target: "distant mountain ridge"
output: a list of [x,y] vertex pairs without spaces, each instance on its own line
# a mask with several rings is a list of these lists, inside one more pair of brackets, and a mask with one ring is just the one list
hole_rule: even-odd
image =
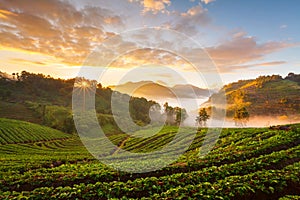
[[280,116],[287,117],[291,116],[300,118],[300,74],[289,73],[285,78],[278,75],[266,76],[261,76],[255,79],[249,80],[243,80],[225,85],[218,93],[212,95],[209,100],[202,105],[202,107],[209,107],[212,98],[217,99],[221,94],[225,92],[226,97],[227,101],[227,116],[232,117],[234,111],[234,107],[237,98],[245,104],[251,116]]
[[[210,93],[214,92],[207,89],[200,88],[193,85],[187,84],[181,84],[170,87],[163,85],[161,82],[157,83],[150,81],[142,81],[138,82],[129,82],[115,86],[107,86],[110,88],[119,92],[128,94],[133,96],[140,97],[144,97],[148,99],[163,98],[176,98],[176,94],[178,99],[179,98],[194,98],[195,96],[198,98],[206,98],[210,96]],[[132,91],[134,91],[133,94],[132,93],[131,95]]]

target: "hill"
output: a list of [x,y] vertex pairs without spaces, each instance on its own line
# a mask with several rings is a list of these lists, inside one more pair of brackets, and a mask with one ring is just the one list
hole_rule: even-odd
[[172,98],[176,98],[175,95],[176,94],[178,99],[179,98],[194,98],[194,95],[190,92],[194,92],[197,98],[204,98],[209,97],[209,90],[200,88],[193,85],[176,85],[172,87],[169,87],[162,83],[155,83],[151,81],[141,81],[139,82],[129,82],[115,86],[110,86],[108,87],[112,89],[118,91],[122,93],[129,94],[133,91],[134,91],[134,93],[130,95],[134,96],[139,97],[146,97],[144,98],[155,100],[163,98],[165,99]]
[[252,117],[257,116],[268,116],[286,118],[291,117],[293,118],[299,116],[300,110],[300,75],[290,73],[287,77],[283,78],[279,75],[265,76],[261,76],[255,79],[251,80],[241,80],[224,86],[219,93],[213,94],[208,101],[201,106],[206,107],[210,106],[210,102],[211,98],[218,99],[218,95],[225,92],[226,97],[227,101],[227,116],[232,118],[235,108],[239,103],[247,107],[248,111]]
[[70,135],[66,134],[54,129],[48,128],[50,127],[41,126],[39,125],[21,121],[8,119],[4,119],[0,118],[0,145],[6,144],[25,143],[31,143],[40,141],[44,141],[57,140],[66,139],[70,137]]
[[[62,79],[57,79],[41,74],[35,74],[24,71],[21,73],[16,73],[12,76],[5,73],[0,73],[0,117],[27,121],[47,126],[69,133],[74,133],[75,129],[72,114],[72,95],[75,79],[64,80]],[[111,107],[111,98],[113,91],[109,88],[103,88],[102,84],[96,84],[95,107],[97,113],[103,121],[112,122],[111,127],[116,131],[118,131],[114,123],[111,119],[112,114]],[[145,124],[150,123],[150,117],[148,116],[149,108],[157,103],[153,101],[148,101],[144,98],[131,97],[128,95],[118,94],[123,97],[119,99],[119,104],[123,103],[123,99],[130,99],[130,112],[131,116],[136,123]],[[95,83],[91,80],[84,80],[91,85]]]

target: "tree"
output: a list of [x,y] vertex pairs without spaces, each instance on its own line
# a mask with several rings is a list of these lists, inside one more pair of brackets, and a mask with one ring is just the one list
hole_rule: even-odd
[[167,125],[171,125],[174,124],[174,108],[168,105],[167,101],[164,105],[164,111],[166,115],[166,123]]
[[163,105],[164,107],[164,114],[166,117],[166,124],[169,125],[177,125],[179,126],[188,116],[186,110],[184,108],[176,107],[174,108],[168,105],[168,102],[167,102]]
[[150,107],[149,111],[149,115],[152,122],[161,122],[162,120],[161,106],[157,103],[155,103]]
[[184,121],[188,116],[186,110],[183,108],[175,107],[174,109],[175,117],[175,121],[176,125],[178,125],[179,127],[180,124],[184,122]]
[[197,117],[196,116],[196,120],[197,124],[198,124],[202,127],[205,127],[206,125],[207,120],[210,118],[210,117],[207,112],[206,109],[207,108],[204,108],[200,109],[200,110]]
[[235,125],[239,127],[245,127],[248,121],[250,116],[248,111],[247,111],[246,107],[240,107],[235,110],[234,117]]
[[17,79],[19,83],[21,80],[21,75],[20,77],[19,73],[14,74],[17,76]]

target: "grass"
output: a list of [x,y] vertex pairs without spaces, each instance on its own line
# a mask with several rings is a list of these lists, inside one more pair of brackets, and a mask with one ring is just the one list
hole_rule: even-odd
[[37,113],[27,107],[23,104],[18,103],[14,102],[7,102],[0,100],[0,118],[8,118],[22,120],[40,124],[41,122],[41,120]]

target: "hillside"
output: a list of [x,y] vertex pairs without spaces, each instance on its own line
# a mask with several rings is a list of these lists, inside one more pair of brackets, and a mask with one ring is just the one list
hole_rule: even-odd
[[[300,109],[300,75],[290,73],[287,77],[283,78],[279,75],[265,76],[261,76],[255,79],[251,80],[242,80],[224,86],[219,93],[213,94],[211,98],[216,98],[222,93],[220,92],[225,92],[227,101],[227,116],[232,118],[234,110],[236,104],[242,104],[246,106],[251,117],[258,116],[269,116],[285,118],[292,117],[292,118],[299,117]],[[210,104],[210,100],[202,105],[207,108]]]
[[[67,140],[53,141],[46,141],[36,144],[10,144],[0,145],[0,155],[1,161],[6,164],[0,166],[0,199],[119,199],[169,199],[173,198],[180,199],[232,199],[236,200],[247,199],[259,200],[264,199],[277,199],[284,197],[299,198],[300,192],[300,160],[299,156],[300,148],[299,125],[295,125],[288,130],[273,130],[265,128],[229,129],[224,129],[211,152],[203,157],[199,157],[199,151],[210,143],[203,144],[203,140],[206,134],[206,129],[198,131],[194,140],[188,151],[175,162],[158,171],[139,173],[129,173],[115,170],[99,162],[88,153],[78,138],[74,137]],[[132,152],[153,152],[158,154],[149,160],[143,160],[144,164],[154,164],[167,156],[158,152],[153,151],[162,147],[172,140],[177,131],[178,127],[165,127],[162,131],[151,137],[145,139],[130,137],[110,137],[111,142],[118,143],[120,147]],[[102,152],[110,155],[108,159],[120,158],[132,168],[136,167],[136,153],[128,158],[128,154],[118,153],[118,148],[113,152]],[[184,137],[173,142],[178,148],[182,148]],[[177,147],[170,152],[177,152]]]
[[[7,118],[27,121],[47,126],[69,133],[74,133],[75,129],[72,114],[72,95],[75,79],[64,80],[62,79],[57,79],[41,74],[35,74],[24,71],[11,76],[5,73],[0,73],[0,118]],[[128,95],[119,94],[124,99],[130,99],[130,114],[134,121],[143,124],[149,123],[150,119],[148,115],[149,108],[157,102],[152,101],[148,101],[144,98],[131,97]],[[109,88],[103,88],[100,83],[96,85],[95,106],[96,110],[102,120],[111,122],[111,98],[113,91]],[[91,85],[95,82],[90,80],[84,80]],[[119,104],[123,104],[123,100],[120,97]],[[111,126],[114,127],[114,123],[112,122]]]
[[48,128],[50,127],[41,126],[39,125],[21,121],[8,119],[4,119],[0,118],[0,145],[8,144],[23,143],[31,143],[35,142],[48,141],[66,139],[70,137],[70,135],[66,134],[54,129]]

